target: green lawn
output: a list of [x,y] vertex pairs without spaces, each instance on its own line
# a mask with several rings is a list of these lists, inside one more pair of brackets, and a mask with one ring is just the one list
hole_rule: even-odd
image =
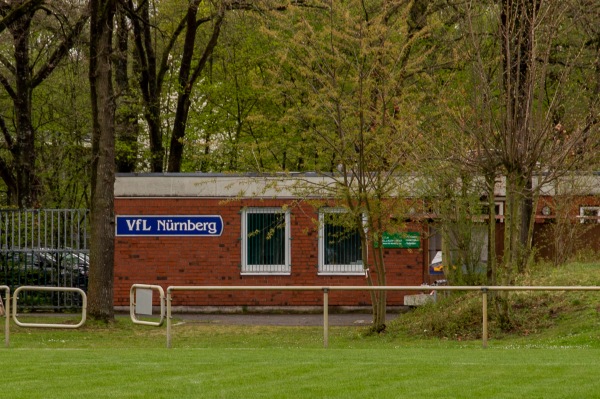
[[600,348],[597,332],[559,337],[529,337],[506,340],[491,340],[489,349],[482,349],[480,341],[451,341],[435,339],[414,339],[399,335],[365,336],[359,327],[336,327],[331,329],[329,349],[322,349],[322,328],[307,327],[232,326],[186,323],[173,328],[173,349],[166,349],[165,329],[133,325],[128,319],[120,319],[115,326],[107,328],[89,323],[80,330],[56,330],[11,328],[10,348],[0,348],[2,374],[0,385],[4,398],[190,398],[477,398],[482,397],[513,398],[600,398]]

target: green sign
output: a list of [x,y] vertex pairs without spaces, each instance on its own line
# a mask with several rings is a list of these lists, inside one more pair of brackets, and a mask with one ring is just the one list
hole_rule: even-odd
[[407,248],[413,249],[420,248],[421,241],[419,232],[406,232],[404,233],[397,233],[391,234],[387,233],[383,233],[383,248]]

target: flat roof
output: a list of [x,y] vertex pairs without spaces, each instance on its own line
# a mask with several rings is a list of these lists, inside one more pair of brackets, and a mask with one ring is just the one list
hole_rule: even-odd
[[335,179],[327,176],[314,173],[292,174],[232,174],[210,173],[140,173],[138,174],[117,174],[115,179],[114,192],[115,197],[183,197],[244,198],[297,198],[300,194],[318,197],[326,197],[327,187],[335,186]]
[[[175,197],[246,198],[295,198],[302,197],[325,198],[332,195],[337,182],[343,177],[338,174],[320,174],[313,172],[293,172],[268,174],[250,173],[139,173],[116,174],[114,189],[114,196],[119,198],[138,197]],[[568,175],[550,183],[546,183],[540,188],[543,195],[552,196],[561,194],[584,195],[600,195],[600,173]],[[408,197],[416,197],[418,192],[417,186],[418,176],[403,176],[399,189]],[[496,197],[505,197],[505,178],[497,180],[495,191]],[[539,178],[534,180],[535,187],[541,179]]]

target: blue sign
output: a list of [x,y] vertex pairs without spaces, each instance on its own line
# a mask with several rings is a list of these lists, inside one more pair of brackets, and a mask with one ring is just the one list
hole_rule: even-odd
[[221,236],[223,228],[223,222],[221,216],[209,215],[167,216],[141,216],[116,216],[116,236]]

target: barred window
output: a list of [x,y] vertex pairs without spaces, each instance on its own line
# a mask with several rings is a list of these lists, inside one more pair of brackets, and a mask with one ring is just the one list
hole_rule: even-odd
[[341,208],[324,208],[320,210],[319,217],[319,274],[364,274],[361,244],[359,232],[356,228],[351,227],[343,221],[343,214],[347,211]]
[[285,211],[281,208],[247,208],[242,211],[242,274],[290,274],[290,252],[289,211]]

